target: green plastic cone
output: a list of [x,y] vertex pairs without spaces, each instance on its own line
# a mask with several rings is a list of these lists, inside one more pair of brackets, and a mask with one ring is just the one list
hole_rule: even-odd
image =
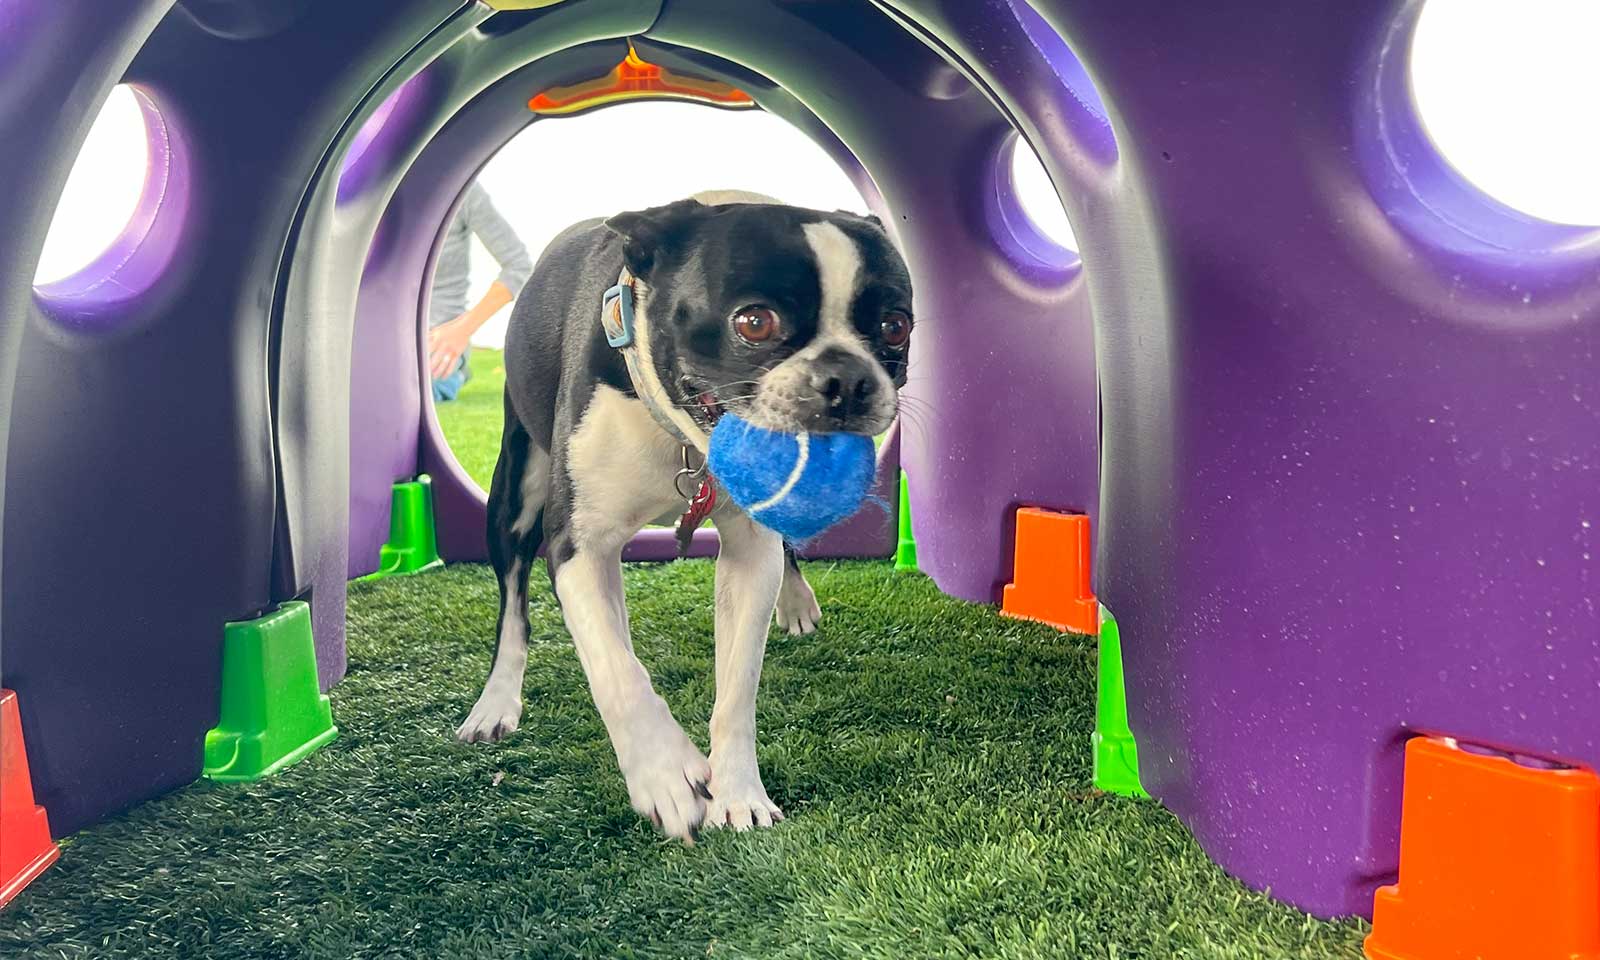
[[441,566],[443,562],[438,553],[430,476],[423,474],[414,481],[397,483],[393,486],[389,539],[381,548],[378,570],[357,580],[367,581],[395,575],[415,572]]
[[328,696],[320,694],[309,605],[295,600],[256,620],[228,623],[225,628],[219,725],[207,732],[203,775],[213,780],[228,782],[257,780],[298,761],[336,737]]
[[918,571],[917,548],[912,527],[907,475],[901,470],[899,480],[898,507],[898,541],[893,568],[898,571]]
[[1149,796],[1140,783],[1137,745],[1128,722],[1119,629],[1115,620],[1102,607],[1099,640],[1096,728],[1092,736],[1093,752],[1093,782],[1095,787],[1106,792],[1141,797]]

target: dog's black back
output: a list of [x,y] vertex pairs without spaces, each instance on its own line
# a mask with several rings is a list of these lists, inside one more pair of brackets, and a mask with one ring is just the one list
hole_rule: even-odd
[[554,238],[537,260],[535,270],[519,295],[510,317],[505,343],[506,390],[508,405],[534,442],[547,451],[552,449],[552,438],[558,419],[567,430],[576,423],[588,398],[588,390],[569,390],[565,410],[556,409],[562,385],[605,384],[631,395],[632,388],[622,359],[606,342],[599,321],[602,292],[617,281],[623,262],[621,239],[598,218],[577,223]]

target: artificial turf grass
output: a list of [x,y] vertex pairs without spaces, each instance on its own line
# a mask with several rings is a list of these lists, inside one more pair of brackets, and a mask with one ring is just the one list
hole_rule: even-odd
[[[770,832],[708,832],[694,849],[661,839],[634,815],[556,608],[537,570],[523,728],[503,745],[460,747],[448,735],[471,705],[488,665],[496,592],[487,569],[469,565],[352,587],[349,620],[350,675],[332,692],[341,738],[283,774],[249,786],[199,783],[77,836],[56,866],[0,915],[0,955],[24,957],[442,957],[871,957],[1358,958],[1362,923],[1321,923],[1245,890],[1208,862],[1184,829],[1159,806],[1089,790],[1093,644],[940,596],[927,579],[894,574],[886,563],[807,564],[825,611],[820,633],[804,639],[772,634],[760,700],[761,760],[767,788],[790,818]],[[711,563],[692,561],[629,569],[627,580],[635,645],[679,719],[703,748],[712,697]]]

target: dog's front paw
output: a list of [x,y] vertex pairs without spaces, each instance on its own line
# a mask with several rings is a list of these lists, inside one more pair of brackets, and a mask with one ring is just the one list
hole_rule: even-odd
[[463,743],[500,741],[518,728],[522,707],[521,699],[510,691],[497,689],[491,686],[485,689],[470,712],[468,718],[456,729],[455,738]]
[[778,596],[774,615],[778,626],[792,635],[807,635],[814,632],[821,617],[820,607],[813,590],[799,573],[791,571],[786,573]]
[[618,733],[616,748],[620,766],[628,788],[631,806],[640,815],[649,819],[667,835],[693,844],[705,819],[706,802],[712,795],[707,785],[712,773],[709,763],[672,717],[664,702],[637,710]]
[[769,798],[754,764],[739,764],[722,768],[713,758],[712,765],[713,773],[710,788],[712,798],[707,805],[705,823],[708,828],[728,827],[741,832],[756,827],[769,827],[785,818],[782,810]]

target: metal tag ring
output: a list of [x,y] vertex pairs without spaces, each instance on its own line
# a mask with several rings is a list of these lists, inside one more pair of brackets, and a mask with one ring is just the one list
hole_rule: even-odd
[[[699,490],[700,482],[700,477],[697,471],[684,468],[677,472],[674,479],[674,486],[677,493],[688,503],[692,503]],[[690,484],[690,489],[686,492],[683,485],[686,478]]]

